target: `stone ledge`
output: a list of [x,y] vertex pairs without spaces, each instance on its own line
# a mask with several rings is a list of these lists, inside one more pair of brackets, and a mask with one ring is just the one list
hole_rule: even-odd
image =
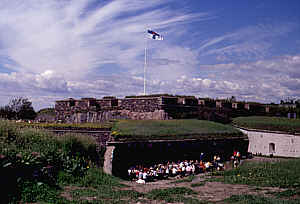
[[292,132],[276,131],[267,130],[257,129],[251,129],[243,127],[240,127],[236,125],[232,125],[233,127],[248,131],[255,132],[259,132],[270,133],[283,134],[287,134],[291,135],[300,136],[300,133]]

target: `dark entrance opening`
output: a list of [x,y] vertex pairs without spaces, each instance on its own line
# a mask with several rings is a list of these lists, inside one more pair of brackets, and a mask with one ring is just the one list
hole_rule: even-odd
[[127,178],[127,170],[131,167],[137,165],[150,166],[154,164],[165,163],[169,161],[173,161],[175,162],[185,160],[197,160],[199,161],[201,153],[204,153],[204,161],[212,161],[215,154],[220,155],[221,159],[225,161],[229,160],[232,155],[234,150],[240,151],[242,155],[246,155],[248,147],[248,140],[238,139],[233,139],[229,140],[217,140],[195,141],[174,141],[152,142],[139,142],[123,143],[115,144],[116,148],[115,147],[112,167],[112,171],[113,175],[123,178]]
[[269,153],[271,154],[275,153],[275,144],[273,143],[269,143]]

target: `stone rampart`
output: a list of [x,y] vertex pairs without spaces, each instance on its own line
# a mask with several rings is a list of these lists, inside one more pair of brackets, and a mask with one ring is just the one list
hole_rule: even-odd
[[127,110],[112,110],[110,111],[86,112],[80,112],[71,114],[70,117],[64,119],[65,122],[70,123],[87,123],[85,122],[92,123],[97,123],[110,120],[118,119],[122,119],[143,120],[151,120],[149,119],[158,120],[165,120],[169,119],[168,114],[163,110],[156,110],[152,112],[135,112]]
[[161,110],[161,101],[159,97],[154,97],[152,98],[127,98],[123,99],[119,105],[120,109],[135,112],[153,112],[157,110]]
[[79,100],[69,99],[65,100],[57,101],[55,106],[56,114],[56,120],[60,120],[64,122],[71,123],[96,122],[101,122],[114,119],[124,119],[145,120],[149,119],[162,120],[170,119],[168,115],[162,108],[162,97],[150,97],[148,98],[126,98],[121,100],[113,99],[83,99]]
[[[124,119],[147,120],[152,119],[159,120],[192,118],[202,118],[205,108],[209,107],[214,108],[209,112],[222,111],[226,109],[231,110],[231,114],[234,116],[252,115],[256,113],[263,114],[266,110],[265,106],[261,104],[249,104],[233,102],[226,100],[218,100],[218,101],[206,99],[196,99],[195,97],[187,96],[135,96],[131,97],[127,97],[123,99],[118,99],[114,97],[104,97],[103,99],[87,98],[78,99],[68,98],[70,99],[56,101],[55,108],[56,116],[55,120],[58,121],[70,123],[95,122],[100,122],[115,119]],[[229,114],[228,110],[225,114]]]
[[260,154],[268,156],[273,155],[273,156],[294,157],[300,157],[300,135],[294,134],[290,134],[279,132],[264,131],[243,129],[239,128],[242,132],[248,135],[249,141],[248,151],[253,153],[254,154]]

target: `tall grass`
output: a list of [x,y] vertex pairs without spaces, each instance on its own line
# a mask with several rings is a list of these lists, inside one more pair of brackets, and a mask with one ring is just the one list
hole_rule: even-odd
[[224,172],[224,181],[228,183],[239,184],[245,184],[257,186],[265,186],[287,188],[291,188],[300,189],[300,173],[299,169],[300,165],[300,159],[290,159],[292,160],[278,162],[274,163],[270,162],[258,163],[248,163],[240,166],[239,168],[227,171]]
[[59,172],[63,171],[71,177],[79,177],[85,175],[87,170],[97,164],[101,156],[97,151],[95,140],[90,136],[71,135],[57,136],[48,132],[36,129],[26,128],[22,128],[13,122],[1,120],[0,125],[0,180],[7,184],[7,188],[1,191],[0,198],[6,202],[12,202],[19,199],[23,199],[28,202],[35,197],[36,189],[47,189],[57,185],[57,179]]
[[25,127],[39,128],[52,129],[110,129],[112,125],[112,123],[111,122],[95,123],[30,123],[22,122],[17,124],[20,125],[18,126]]

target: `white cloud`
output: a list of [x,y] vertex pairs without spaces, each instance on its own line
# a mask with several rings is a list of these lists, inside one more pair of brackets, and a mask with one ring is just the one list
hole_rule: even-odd
[[[145,30],[150,27],[164,35],[165,41],[159,41],[149,40],[147,47],[147,93],[163,93],[192,95],[210,97],[229,97],[234,95],[241,99],[251,99],[276,102],[283,97],[289,95],[300,97],[299,89],[300,81],[300,55],[295,55],[272,57],[266,57],[273,44],[269,38],[274,39],[291,31],[296,26],[290,23],[277,26],[250,26],[207,39],[201,38],[198,29],[193,27],[195,20],[203,23],[216,17],[206,12],[191,13],[183,9],[175,9],[167,6],[167,2],[175,2],[158,0],[144,1],[121,0],[115,1],[79,0],[54,0],[50,1],[36,0],[1,0],[0,8],[0,104],[4,104],[13,96],[23,96],[30,97],[37,108],[52,104],[54,100],[70,97],[78,98],[85,97],[101,97],[107,95],[114,95],[120,97],[127,95],[136,95],[143,92],[143,70],[144,64]],[[222,62],[205,64],[205,60],[210,57],[217,59]],[[251,58],[252,62],[232,61],[235,59],[247,59]]]
[[298,25],[291,23],[283,23],[275,26],[271,24],[250,26],[239,29],[231,33],[212,38],[204,42],[199,49],[203,53],[202,56],[213,55],[220,61],[229,61],[237,58],[237,56],[241,60],[254,60],[261,59],[269,55],[271,49],[275,40],[277,40],[282,36],[290,32],[298,26]]
[[[298,62],[298,56],[287,56],[245,64],[219,64],[201,67],[202,71],[210,70],[216,73],[214,77],[184,75],[173,77],[169,80],[158,77],[147,80],[147,93],[151,94],[158,93],[163,93],[193,95],[201,97],[223,98],[235,96],[240,100],[251,100],[263,102],[278,102],[287,96],[300,97],[300,77],[296,78],[291,78],[290,73],[299,73],[300,62]],[[36,106],[40,107],[45,104],[53,104],[54,100],[71,97],[75,98],[88,97],[95,97],[97,98],[108,95],[114,95],[120,97],[128,95],[143,94],[143,77],[137,76],[103,76],[93,80],[85,79],[79,80],[68,79],[62,76],[58,76],[53,70],[48,70],[41,74],[17,73],[0,73],[0,93],[6,93],[7,98],[14,96],[23,96],[24,93],[31,98]],[[290,69],[286,72],[284,72],[286,66]],[[226,71],[222,72],[223,68]]]
[[[23,1],[18,0],[2,2],[0,8],[0,28],[1,34],[0,41],[3,46],[0,51],[3,55],[11,58],[14,62],[18,64],[17,70],[36,73],[42,73],[46,70],[50,69],[60,74],[65,74],[65,78],[79,78],[83,76],[90,70],[108,62],[117,64],[120,66],[129,70],[133,67],[141,65],[143,59],[139,56],[143,53],[144,43],[144,33],[147,26],[156,26],[154,28],[167,29],[174,24],[181,24],[193,20],[199,20],[206,18],[207,14],[197,14],[179,13],[175,15],[173,12],[163,7],[157,8],[158,5],[165,5],[160,1],[142,2],[129,0],[115,1],[99,4],[95,1],[89,0],[85,1],[81,0],[77,1],[39,1],[33,0]],[[130,13],[134,10],[134,14]]]

